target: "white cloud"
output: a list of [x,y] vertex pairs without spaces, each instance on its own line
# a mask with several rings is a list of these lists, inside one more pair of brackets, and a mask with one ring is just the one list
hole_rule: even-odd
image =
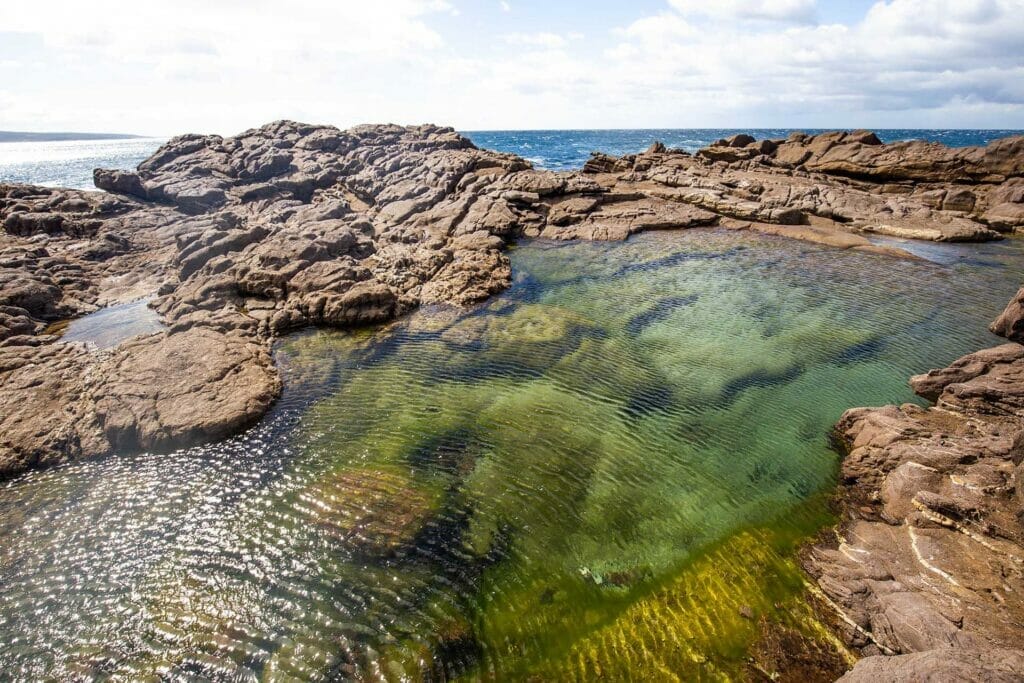
[[176,4],[60,1],[48,4],[0,3],[0,30],[23,32],[21,43],[46,46],[24,54],[0,49],[0,57],[26,65],[2,70],[8,97],[0,98],[0,128],[120,130],[169,134],[189,130],[231,133],[281,116],[344,125],[367,121],[438,122],[463,128],[737,126],[1024,126],[1024,0],[887,0],[876,2],[859,21],[848,24],[823,23],[809,0],[725,0],[715,3],[667,0],[663,10],[619,26],[587,27],[587,40],[568,21],[528,16],[522,8],[486,26],[458,15],[453,4],[431,0],[376,0],[371,3],[296,0],[284,11],[274,0],[208,2],[181,0]]
[[511,5],[506,0],[502,0],[499,4],[503,12],[511,12]]
[[[671,0],[678,13],[640,19],[616,32],[619,42],[606,52],[605,83],[624,81],[618,90],[640,99],[644,90],[676,101],[680,122],[718,120],[724,125],[754,125],[770,116],[776,125],[804,125],[801,120],[832,120],[824,125],[893,120],[886,112],[912,112],[901,125],[957,125],[956,121],[929,114],[947,108],[973,113],[981,121],[988,111],[995,118],[1018,114],[1006,123],[1024,126],[1024,22],[1017,20],[1024,12],[1024,0],[891,0],[874,4],[862,21],[854,25],[754,24],[734,21],[736,10],[759,11],[767,18],[796,20],[812,3],[732,1],[698,6],[687,0]],[[691,22],[699,12],[704,23],[696,27]]]
[[371,56],[393,55],[409,49],[436,48],[443,44],[442,38],[422,20],[431,13],[456,11],[452,5],[442,0],[376,0],[370,3],[336,2],[329,0],[292,0],[286,7],[272,0],[210,2],[203,0],[140,3],[121,0],[56,0],[44,3],[0,3],[0,26],[3,30],[39,34],[51,48],[102,52],[122,59],[159,62],[169,55],[202,54],[239,64],[265,55],[286,54],[313,50]]
[[814,21],[816,12],[816,0],[717,0],[710,2],[706,0],[670,0],[670,5],[683,14],[696,15],[705,15],[711,17],[744,20],[763,20],[783,22],[808,23]]
[[583,39],[583,34],[576,32],[571,32],[563,35],[547,32],[540,32],[538,33],[513,33],[505,36],[505,41],[511,45],[552,49],[562,48],[568,45],[572,41]]

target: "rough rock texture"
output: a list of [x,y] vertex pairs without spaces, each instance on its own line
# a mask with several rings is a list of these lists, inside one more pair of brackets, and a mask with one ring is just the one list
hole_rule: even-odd
[[[581,172],[539,172],[519,157],[481,150],[447,127],[360,126],[347,130],[280,121],[235,136],[187,135],[172,139],[134,171],[96,169],[94,182],[106,194],[15,185],[0,186],[0,474],[118,451],[146,449],[168,450],[226,434],[259,418],[281,387],[268,350],[276,336],[305,325],[353,326],[388,320],[424,303],[471,304],[506,288],[512,279],[505,244],[519,237],[620,240],[643,230],[711,226],[756,230],[830,245],[908,257],[904,251],[872,245],[862,231],[938,240],[982,240],[1017,227],[1024,195],[1021,139],[1009,139],[967,151],[914,143],[882,146],[870,132],[838,133],[768,142],[738,135],[693,155],[656,144],[643,153],[616,158],[595,153]],[[146,296],[168,329],[102,352],[83,344],[59,344],[47,324]]]
[[1024,137],[999,139],[984,147],[952,149],[939,144],[916,141],[883,145],[871,131],[825,133],[813,136],[796,133],[785,140],[763,141],[723,140],[697,154],[729,168],[724,175],[753,182],[774,176],[769,169],[803,180],[787,184],[798,195],[786,197],[784,203],[810,216],[836,220],[853,229],[906,238],[946,241],[975,241],[998,238],[998,233],[1024,229]]
[[[1024,680],[1024,650],[1020,650],[1024,613],[1024,345],[1009,343],[967,355],[948,367],[911,378],[913,391],[936,404],[929,408],[912,405],[852,409],[844,414],[835,431],[844,452],[839,502],[844,514],[836,544],[818,544],[805,556],[805,566],[849,627],[843,637],[868,656],[862,660],[843,681],[942,680]],[[993,327],[1002,333],[1020,339],[1023,289]]]
[[839,679],[844,683],[898,683],[909,682],[946,683],[956,681],[983,681],[987,683],[1018,683],[1021,679],[1021,672],[1024,668],[1024,653],[1018,650],[992,649],[984,651],[960,649],[945,651],[935,650],[891,657],[877,656],[864,659],[853,670]]
[[989,329],[994,333],[1000,335],[1017,342],[1024,343],[1024,288],[1021,288],[997,319],[992,323]]

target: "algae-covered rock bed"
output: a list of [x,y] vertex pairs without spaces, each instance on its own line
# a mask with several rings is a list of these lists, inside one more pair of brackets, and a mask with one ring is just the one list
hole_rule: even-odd
[[132,454],[74,463],[13,478],[0,487],[0,666],[15,678],[182,678],[252,680],[586,680],[767,679],[778,673],[808,681],[839,677],[854,661],[797,560],[797,548],[837,521],[829,505],[840,463],[827,438],[831,427],[848,407],[915,401],[905,377],[996,342],[986,328],[1020,284],[1024,251],[1016,239],[980,245],[937,245],[916,261],[728,229],[637,235],[624,242],[525,242],[509,251],[511,287],[477,306],[427,305],[394,322],[347,331],[304,331],[278,341],[273,354],[284,385],[282,397],[253,428],[229,439],[168,454]]

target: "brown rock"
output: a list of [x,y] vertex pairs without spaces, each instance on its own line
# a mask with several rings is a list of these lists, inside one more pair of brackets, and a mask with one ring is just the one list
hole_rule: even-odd
[[[6,391],[0,398],[0,471],[7,473],[120,449],[169,448],[223,435],[255,419],[272,401],[278,383],[267,350],[275,337],[302,325],[352,326],[385,321],[424,303],[470,304],[499,292],[512,281],[504,244],[519,237],[618,240],[644,230],[724,225],[905,258],[904,251],[875,247],[857,232],[872,232],[935,240],[979,240],[999,237],[989,226],[1010,229],[1024,194],[1016,176],[1024,153],[1013,139],[960,152],[922,143],[883,145],[868,131],[791,136],[782,142],[736,135],[694,156],[655,143],[644,153],[615,157],[595,153],[580,172],[535,171],[521,158],[480,149],[448,127],[361,126],[346,130],[280,120],[235,136],[187,135],[171,139],[133,172],[96,169],[93,179],[107,194],[0,184],[0,370]],[[59,344],[43,332],[47,324],[116,303],[157,296],[153,304],[169,330],[104,352]],[[924,382],[945,407],[980,415],[993,405],[1001,416],[1017,414],[1020,399],[1000,387],[1016,378],[1016,364],[998,363],[968,378],[974,367],[958,367]],[[187,345],[203,355],[202,365],[191,375],[182,359]],[[860,431],[885,437],[889,427],[867,418]],[[906,412],[890,416],[892,424],[908,424],[917,418]],[[874,448],[863,466],[889,460]],[[1000,325],[1016,336],[1013,310]],[[165,372],[158,376],[152,359],[160,359]],[[800,163],[821,173],[793,170]]]
[[243,338],[197,328],[179,333],[155,335],[128,342],[99,364],[93,374],[99,378],[89,390],[99,425],[114,451],[155,450],[165,451],[225,436],[261,417],[280,392],[280,382],[263,347]]
[[1016,342],[1024,342],[1024,287],[1022,287],[995,321],[991,324],[989,329],[994,333]]
[[1023,574],[1024,515],[1020,496],[1015,494],[1024,454],[1024,346],[1012,343],[966,355],[946,368],[912,378],[911,385],[917,393],[938,403],[933,409],[909,405],[847,410],[835,431],[845,453],[839,499],[844,516],[838,549],[816,545],[805,557],[804,565],[848,625],[857,626],[846,633],[847,641],[867,654],[901,655],[863,659],[843,680],[1024,680],[1024,653],[1019,649],[1020,624],[1024,623]]
[[1020,650],[995,648],[977,649],[957,649],[933,650],[894,657],[876,656],[866,658],[858,662],[854,669],[839,679],[843,683],[896,683],[904,681],[927,681],[937,683],[948,681],[983,681],[995,683],[1010,683],[1024,680],[1024,654]]

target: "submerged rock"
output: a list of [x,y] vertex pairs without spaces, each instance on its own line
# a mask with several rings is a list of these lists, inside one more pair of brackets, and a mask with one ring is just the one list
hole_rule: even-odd
[[419,485],[410,476],[407,471],[376,467],[372,468],[345,470],[322,477],[300,496],[309,507],[311,519],[342,546],[353,549],[370,556],[385,556],[393,554],[410,544],[437,511],[443,499],[443,492]]
[[[1017,228],[1024,160],[1021,137],[959,151],[922,143],[883,144],[864,131],[761,141],[738,135],[694,156],[656,144],[643,153],[616,158],[597,154],[580,172],[535,171],[521,157],[481,150],[451,129],[434,126],[360,126],[347,130],[280,120],[236,136],[184,135],[170,140],[134,171],[95,170],[94,181],[106,194],[18,185],[0,185],[0,378],[0,477],[26,469],[115,451],[184,446],[220,436],[255,420],[270,405],[280,385],[268,358],[272,341],[291,329],[311,325],[347,328],[386,321],[424,304],[470,305],[510,286],[512,274],[504,244],[515,238],[621,240],[639,231],[721,225],[767,232],[834,246],[908,256],[898,250],[874,247],[861,232],[934,240],[983,240]],[[46,324],[152,295],[166,331],[97,355],[73,345],[56,350]],[[196,366],[177,360],[191,354]],[[154,360],[167,361],[158,374]]]

